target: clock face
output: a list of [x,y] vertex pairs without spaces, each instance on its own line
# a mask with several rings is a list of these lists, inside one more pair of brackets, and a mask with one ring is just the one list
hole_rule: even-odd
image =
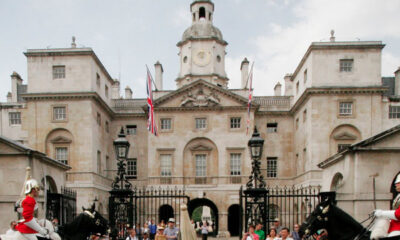
[[208,51],[200,49],[201,50],[195,50],[193,58],[193,61],[196,65],[201,66],[205,66],[209,64],[211,59],[211,53]]

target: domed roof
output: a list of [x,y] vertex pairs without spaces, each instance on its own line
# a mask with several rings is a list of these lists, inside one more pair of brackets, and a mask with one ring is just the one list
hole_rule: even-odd
[[191,25],[188,29],[185,30],[182,37],[182,42],[190,39],[197,38],[211,38],[216,39],[224,42],[223,37],[221,31],[217,28],[212,25],[212,23],[208,22],[198,22],[200,23],[195,23]]

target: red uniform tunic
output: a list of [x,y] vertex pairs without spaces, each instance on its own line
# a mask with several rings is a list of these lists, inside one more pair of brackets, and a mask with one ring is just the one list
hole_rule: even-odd
[[395,231],[400,231],[400,205],[395,211],[395,218],[396,216],[397,220],[392,220],[391,219],[390,224],[389,228],[388,233]]
[[21,233],[26,234],[30,234],[37,233],[37,232],[24,224],[26,222],[28,222],[32,220],[33,219],[34,211],[36,203],[35,199],[29,196],[29,195],[22,201],[21,205],[23,209],[22,215],[24,219],[24,221],[20,223],[16,226],[16,229]]

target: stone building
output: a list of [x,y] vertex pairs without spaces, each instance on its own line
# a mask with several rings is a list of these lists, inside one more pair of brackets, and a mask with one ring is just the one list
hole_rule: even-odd
[[[163,67],[158,61],[155,65],[154,107],[159,133],[157,137],[148,133],[146,100],[132,98],[132,91],[127,86],[124,99],[120,94],[120,82],[111,77],[91,48],[77,48],[74,39],[71,48],[53,49],[30,49],[25,52],[28,68],[28,85],[23,85],[21,77],[16,73],[11,74],[12,90],[7,103],[1,103],[1,134],[18,141],[57,160],[68,164],[71,168],[67,173],[67,186],[77,190],[78,209],[95,199],[99,201],[99,211],[107,216],[108,193],[116,165],[112,144],[120,128],[124,128],[131,145],[128,162],[128,176],[135,186],[184,186],[190,198],[211,208],[218,217],[218,233],[227,234],[229,209],[239,203],[238,191],[251,174],[251,162],[247,145],[250,135],[246,135],[249,60],[244,59],[241,64],[241,89],[229,89],[229,78],[225,71],[225,48],[227,44],[220,30],[213,25],[214,3],[204,0],[195,0],[190,5],[192,22],[178,43],[180,67],[175,90],[163,89]],[[265,141],[262,162],[262,172],[269,185],[322,185],[322,190],[335,189],[349,194],[337,195],[347,210],[361,220],[373,206],[372,189],[364,188],[364,182],[372,181],[371,177],[356,173],[372,169],[381,164],[372,152],[347,148],[367,141],[372,147],[375,143],[365,139],[373,138],[400,124],[400,70],[396,71],[394,77],[381,77],[381,57],[384,44],[378,41],[337,42],[332,34],[330,42],[312,42],[293,73],[284,75],[284,90],[279,82],[275,85],[275,96],[254,96],[250,112],[251,130],[256,125]],[[378,206],[383,206],[390,201],[389,184],[400,168],[399,143],[396,139],[397,131],[383,140],[390,150],[383,146],[376,150],[381,158],[386,158],[381,170],[385,172],[375,177]],[[359,162],[359,153],[370,163],[366,164]],[[339,177],[344,184],[336,184]]]

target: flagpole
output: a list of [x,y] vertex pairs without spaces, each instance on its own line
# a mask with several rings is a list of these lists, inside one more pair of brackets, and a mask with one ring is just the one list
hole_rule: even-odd
[[[158,91],[158,89],[152,76],[151,77],[151,73],[150,75],[151,79],[156,91]],[[146,63],[146,65],[147,71],[150,72],[149,68],[148,67]]]

